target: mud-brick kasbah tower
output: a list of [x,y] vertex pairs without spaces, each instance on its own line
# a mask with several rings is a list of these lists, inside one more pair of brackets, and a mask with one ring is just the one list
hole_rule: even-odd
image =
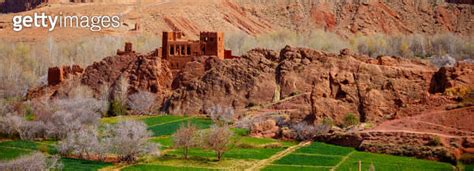
[[224,59],[228,56],[227,58],[231,57],[231,52],[224,49],[224,33],[220,32],[201,32],[199,40],[187,40],[182,32],[163,32],[162,43],[162,58],[169,61],[171,70],[179,70],[183,68],[187,63],[193,60],[193,57],[204,56],[215,56],[220,59]]

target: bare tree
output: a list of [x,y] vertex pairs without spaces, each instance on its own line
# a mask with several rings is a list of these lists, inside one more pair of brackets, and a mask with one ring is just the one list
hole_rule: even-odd
[[206,112],[209,116],[216,124],[220,125],[232,123],[237,117],[235,112],[233,108],[231,107],[224,107],[220,105],[214,105],[208,108],[207,108]]
[[233,133],[229,128],[227,125],[220,126],[214,125],[206,132],[205,132],[203,136],[203,145],[206,149],[207,148],[216,152],[217,160],[220,161],[224,153],[231,148],[231,146],[233,143],[232,139]]
[[26,155],[17,159],[9,161],[0,161],[0,170],[24,170],[33,171],[52,170],[61,170],[63,166],[59,161],[59,157],[55,156],[48,158],[41,153],[37,152],[30,155]]
[[62,141],[58,144],[60,154],[64,155],[68,156],[66,155],[72,154],[79,155],[79,157],[83,159],[90,159],[92,154],[97,154],[99,150],[98,150],[101,145],[99,142],[96,129],[95,127],[86,127],[71,133]]
[[331,127],[330,125],[322,124],[312,125],[314,124],[309,124],[305,122],[300,122],[292,127],[295,132],[298,140],[311,140],[317,136],[328,132],[329,131]]
[[149,113],[155,101],[156,97],[157,96],[153,93],[145,91],[139,91],[139,92],[132,94],[128,99],[128,105],[133,111],[138,113],[139,114],[144,114]]
[[143,122],[133,121],[124,121],[112,126],[109,133],[110,135],[111,152],[118,155],[121,161],[128,162],[133,162],[140,156],[151,153],[153,154],[160,155],[156,144],[148,142],[148,139],[151,135],[146,126]]
[[173,137],[174,146],[177,148],[182,148],[183,150],[183,154],[185,159],[188,159],[188,153],[189,149],[196,146],[197,145],[196,140],[196,135],[198,128],[194,125],[189,122],[188,121],[187,125],[181,124],[180,128],[174,133],[172,137]]

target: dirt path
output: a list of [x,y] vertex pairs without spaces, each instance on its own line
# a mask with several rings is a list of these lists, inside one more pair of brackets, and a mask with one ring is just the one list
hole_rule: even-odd
[[192,116],[194,117],[189,117],[181,119],[174,120],[166,122],[156,124],[152,125],[147,126],[150,128],[156,126],[163,125],[167,124],[172,123],[183,121],[190,120],[195,118],[197,117]]
[[299,145],[292,146],[274,155],[267,159],[265,159],[260,161],[250,168],[246,169],[247,171],[260,170],[262,169],[266,166],[272,163],[272,162],[282,158],[283,157],[291,153],[304,146],[311,144],[311,141],[305,141],[298,144]]
[[465,137],[474,138],[474,136],[462,136],[450,135],[438,133],[426,132],[415,131],[405,130],[369,130],[367,131],[361,131],[364,132],[369,133],[376,132],[380,132],[385,133],[389,132],[400,133],[405,133],[422,134],[426,134],[431,135],[438,136],[446,138],[452,138]]
[[334,171],[343,163],[356,151],[353,151],[351,152],[342,158],[342,160],[332,168],[331,167],[330,171]]

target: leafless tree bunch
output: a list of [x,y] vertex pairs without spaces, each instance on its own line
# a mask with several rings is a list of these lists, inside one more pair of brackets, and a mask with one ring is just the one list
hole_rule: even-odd
[[320,124],[315,125],[306,123],[307,122],[300,122],[292,127],[294,131],[295,131],[297,136],[296,138],[299,140],[311,140],[317,136],[328,132],[331,128],[331,126],[330,125]]
[[68,134],[66,138],[58,144],[58,147],[60,154],[65,155],[71,154],[78,155],[80,158],[87,159],[91,157],[91,155],[96,154],[100,151],[100,146],[97,134],[97,131],[95,127],[86,127]]
[[10,171],[21,170],[33,171],[54,170],[61,170],[63,166],[60,162],[58,156],[55,156],[48,158],[40,152],[37,152],[30,155],[26,155],[17,159],[9,161],[4,162],[0,162],[0,170]]
[[235,119],[237,119],[236,113],[232,107],[224,107],[220,105],[214,105],[208,108],[207,108],[206,112],[209,116],[214,122],[220,125],[227,124],[234,122]]
[[148,142],[148,139],[151,135],[146,126],[143,122],[133,121],[124,121],[112,126],[109,131],[110,136],[111,152],[118,155],[121,161],[128,162],[133,162],[140,156],[147,154],[160,155],[156,144]]
[[135,112],[137,112],[137,114],[143,114],[150,113],[150,111],[155,101],[156,97],[157,96],[153,93],[146,91],[139,91],[139,92],[132,94],[128,99],[128,106]]
[[220,126],[214,125],[210,128],[210,129],[206,131],[202,137],[202,145],[206,148],[212,150],[216,152],[217,160],[221,160],[222,157],[225,152],[230,149],[233,143],[232,139],[233,133],[227,125]]
[[197,127],[189,122],[188,121],[187,125],[183,124],[181,124],[180,128],[174,133],[172,137],[173,137],[174,146],[177,148],[182,148],[183,150],[183,154],[185,159],[188,159],[188,153],[189,149],[196,146],[197,145],[196,138],[197,133],[198,129]]
[[447,55],[441,56],[432,56],[431,59],[431,63],[437,67],[439,68],[444,67],[453,67],[455,66],[457,61],[452,57],[448,54]]

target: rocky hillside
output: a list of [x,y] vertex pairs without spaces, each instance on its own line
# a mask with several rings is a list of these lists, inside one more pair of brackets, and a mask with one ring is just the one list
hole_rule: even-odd
[[[473,17],[473,5],[460,2],[450,3],[438,0],[425,0],[415,1],[397,0],[393,1],[381,0],[328,1],[322,0],[315,1],[309,0],[280,1],[268,0],[200,0],[199,2],[187,0],[145,0],[139,2],[131,0],[105,3],[70,4],[49,2],[51,4],[38,10],[54,14],[63,11],[67,11],[72,14],[93,15],[91,9],[102,11],[106,14],[112,13],[121,15],[125,24],[131,26],[138,22],[144,32],[159,34],[164,30],[180,30],[190,35],[198,35],[199,31],[205,30],[210,31],[238,32],[253,35],[286,29],[294,31],[310,31],[314,29],[321,29],[334,32],[345,37],[358,33],[367,34],[377,33],[396,34],[409,34],[413,33],[428,34],[433,34],[451,32],[465,36],[472,35],[474,26]],[[6,6],[11,6],[9,2],[14,2],[14,11],[21,11],[37,5],[37,3],[32,4],[27,7],[20,1],[7,1]],[[10,21],[10,16],[0,17],[0,21]],[[119,29],[114,32],[127,32],[125,25],[123,29]],[[78,34],[83,34],[82,32],[74,31]]]

